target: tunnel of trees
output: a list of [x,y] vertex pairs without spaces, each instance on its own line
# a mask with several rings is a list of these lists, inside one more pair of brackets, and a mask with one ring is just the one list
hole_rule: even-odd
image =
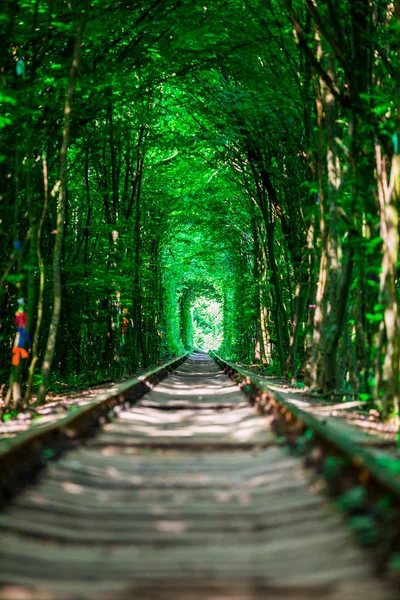
[[[374,402],[388,419],[398,413],[400,341],[398,306],[398,212],[400,189],[400,0],[212,0],[5,0],[0,18],[0,137],[0,262],[0,351],[3,392],[10,407],[28,401],[33,393],[43,403],[47,390],[60,381],[87,384],[107,378],[117,379],[192,348],[215,348],[224,358],[262,366],[263,372],[287,377],[323,394],[351,395]],[[30,340],[16,341],[16,309],[25,313]]]

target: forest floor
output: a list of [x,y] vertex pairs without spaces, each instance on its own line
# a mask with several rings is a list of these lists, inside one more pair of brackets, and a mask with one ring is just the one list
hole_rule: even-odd
[[259,375],[258,370],[240,365],[244,371],[248,372],[267,384],[271,389],[279,394],[283,399],[294,404],[302,410],[309,412],[322,421],[327,422],[343,434],[351,437],[364,445],[384,448],[400,456],[398,433],[395,425],[382,423],[379,411],[367,402],[358,400],[344,401],[329,399],[321,395],[315,394],[291,384],[289,380],[272,376]]
[[45,405],[36,407],[34,404],[35,398],[30,406],[26,410],[20,411],[14,411],[5,414],[2,421],[0,421],[0,437],[12,437],[21,432],[27,430],[31,427],[49,423],[65,416],[69,413],[91,402],[101,393],[105,391],[109,391],[128,379],[127,377],[119,380],[101,383],[84,389],[71,389],[62,393],[49,393],[47,397],[48,401]]

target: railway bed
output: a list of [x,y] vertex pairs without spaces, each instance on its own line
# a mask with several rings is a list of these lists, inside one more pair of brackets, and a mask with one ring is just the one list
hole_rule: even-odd
[[[101,417],[97,405],[84,409],[81,415],[63,425],[62,449],[55,425],[45,432],[45,445],[58,447],[61,456],[41,470],[36,481],[18,492],[0,516],[0,600],[125,600],[132,599],[224,600],[281,599],[303,600],[314,598],[326,600],[394,600],[400,596],[391,583],[373,573],[370,554],[357,545],[341,511],[319,490],[320,484],[287,445],[276,443],[276,411],[269,410],[266,392],[258,394],[258,412],[250,404],[240,385],[253,397],[255,388],[251,382],[232,381],[222,368],[237,378],[232,366],[216,357],[220,366],[205,354],[194,353],[185,361],[178,359],[166,379],[155,376],[134,393],[128,387],[103,400],[105,411],[113,410],[116,418]],[[92,430],[89,413],[104,425],[93,435],[83,437],[81,420]],[[38,447],[30,432],[20,441],[19,452]],[[13,448],[19,445],[16,437],[1,465],[12,464]],[[2,483],[11,489],[6,476]],[[63,443],[71,436],[75,443]]]

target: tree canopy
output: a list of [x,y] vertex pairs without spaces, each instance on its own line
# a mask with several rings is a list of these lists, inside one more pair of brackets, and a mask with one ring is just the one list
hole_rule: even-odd
[[[228,359],[262,365],[267,372],[302,379],[309,388],[374,401],[385,417],[398,416],[400,340],[398,305],[398,211],[400,188],[399,107],[399,1],[363,0],[341,3],[330,0],[203,0],[6,0],[1,17],[0,164],[1,223],[0,346],[2,381],[10,380],[6,402],[10,407],[29,401],[33,390],[44,403],[47,389],[58,381],[87,382],[120,377],[195,346],[214,347]],[[16,309],[27,317],[15,322]]]

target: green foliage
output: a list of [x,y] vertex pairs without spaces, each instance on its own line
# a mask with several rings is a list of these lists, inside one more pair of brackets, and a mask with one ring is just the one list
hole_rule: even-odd
[[[390,248],[396,248],[396,229],[385,216],[385,207],[398,211],[392,197],[383,198],[378,171],[390,181],[398,148],[397,84],[398,50],[391,39],[398,34],[397,16],[375,1],[353,11],[349,3],[318,2],[314,14],[295,1],[292,12],[276,0],[201,3],[136,0],[131,4],[91,1],[90,16],[83,36],[78,77],[73,98],[65,188],[66,206],[61,258],[62,315],[58,328],[52,382],[74,383],[120,377],[191,347],[214,347],[226,357],[250,364],[257,362],[270,373],[301,376],[308,385],[328,391],[346,388],[381,405],[389,416],[397,411],[398,378],[388,367],[386,356],[397,357],[396,335],[390,332],[391,315],[397,315],[397,257],[390,257]],[[38,298],[43,297],[44,317],[37,338],[37,370],[43,358],[54,303],[53,254],[60,175],[60,153],[66,97],[77,29],[82,18],[82,6],[56,0],[49,5],[28,0],[8,4],[0,19],[2,86],[0,94],[0,169],[2,213],[0,244],[1,279],[0,298],[3,377],[8,377],[16,298],[27,297],[29,324],[32,336],[40,314]],[[334,98],[328,108],[327,92]],[[385,259],[394,262],[385,270]],[[368,35],[361,29],[369,22]]]
[[[366,489],[362,486],[355,486],[347,491],[340,497],[339,502],[340,506],[347,511],[352,512],[358,511],[363,509],[365,505],[366,499]],[[364,524],[363,520],[362,522],[358,522],[359,525]]]
[[358,515],[350,518],[349,523],[351,530],[356,533],[357,536],[360,543],[365,546],[372,546],[376,544],[378,540],[378,529],[375,521],[372,516],[366,515]]
[[400,553],[396,552],[391,555],[389,561],[389,568],[391,572],[398,576],[400,575]]

